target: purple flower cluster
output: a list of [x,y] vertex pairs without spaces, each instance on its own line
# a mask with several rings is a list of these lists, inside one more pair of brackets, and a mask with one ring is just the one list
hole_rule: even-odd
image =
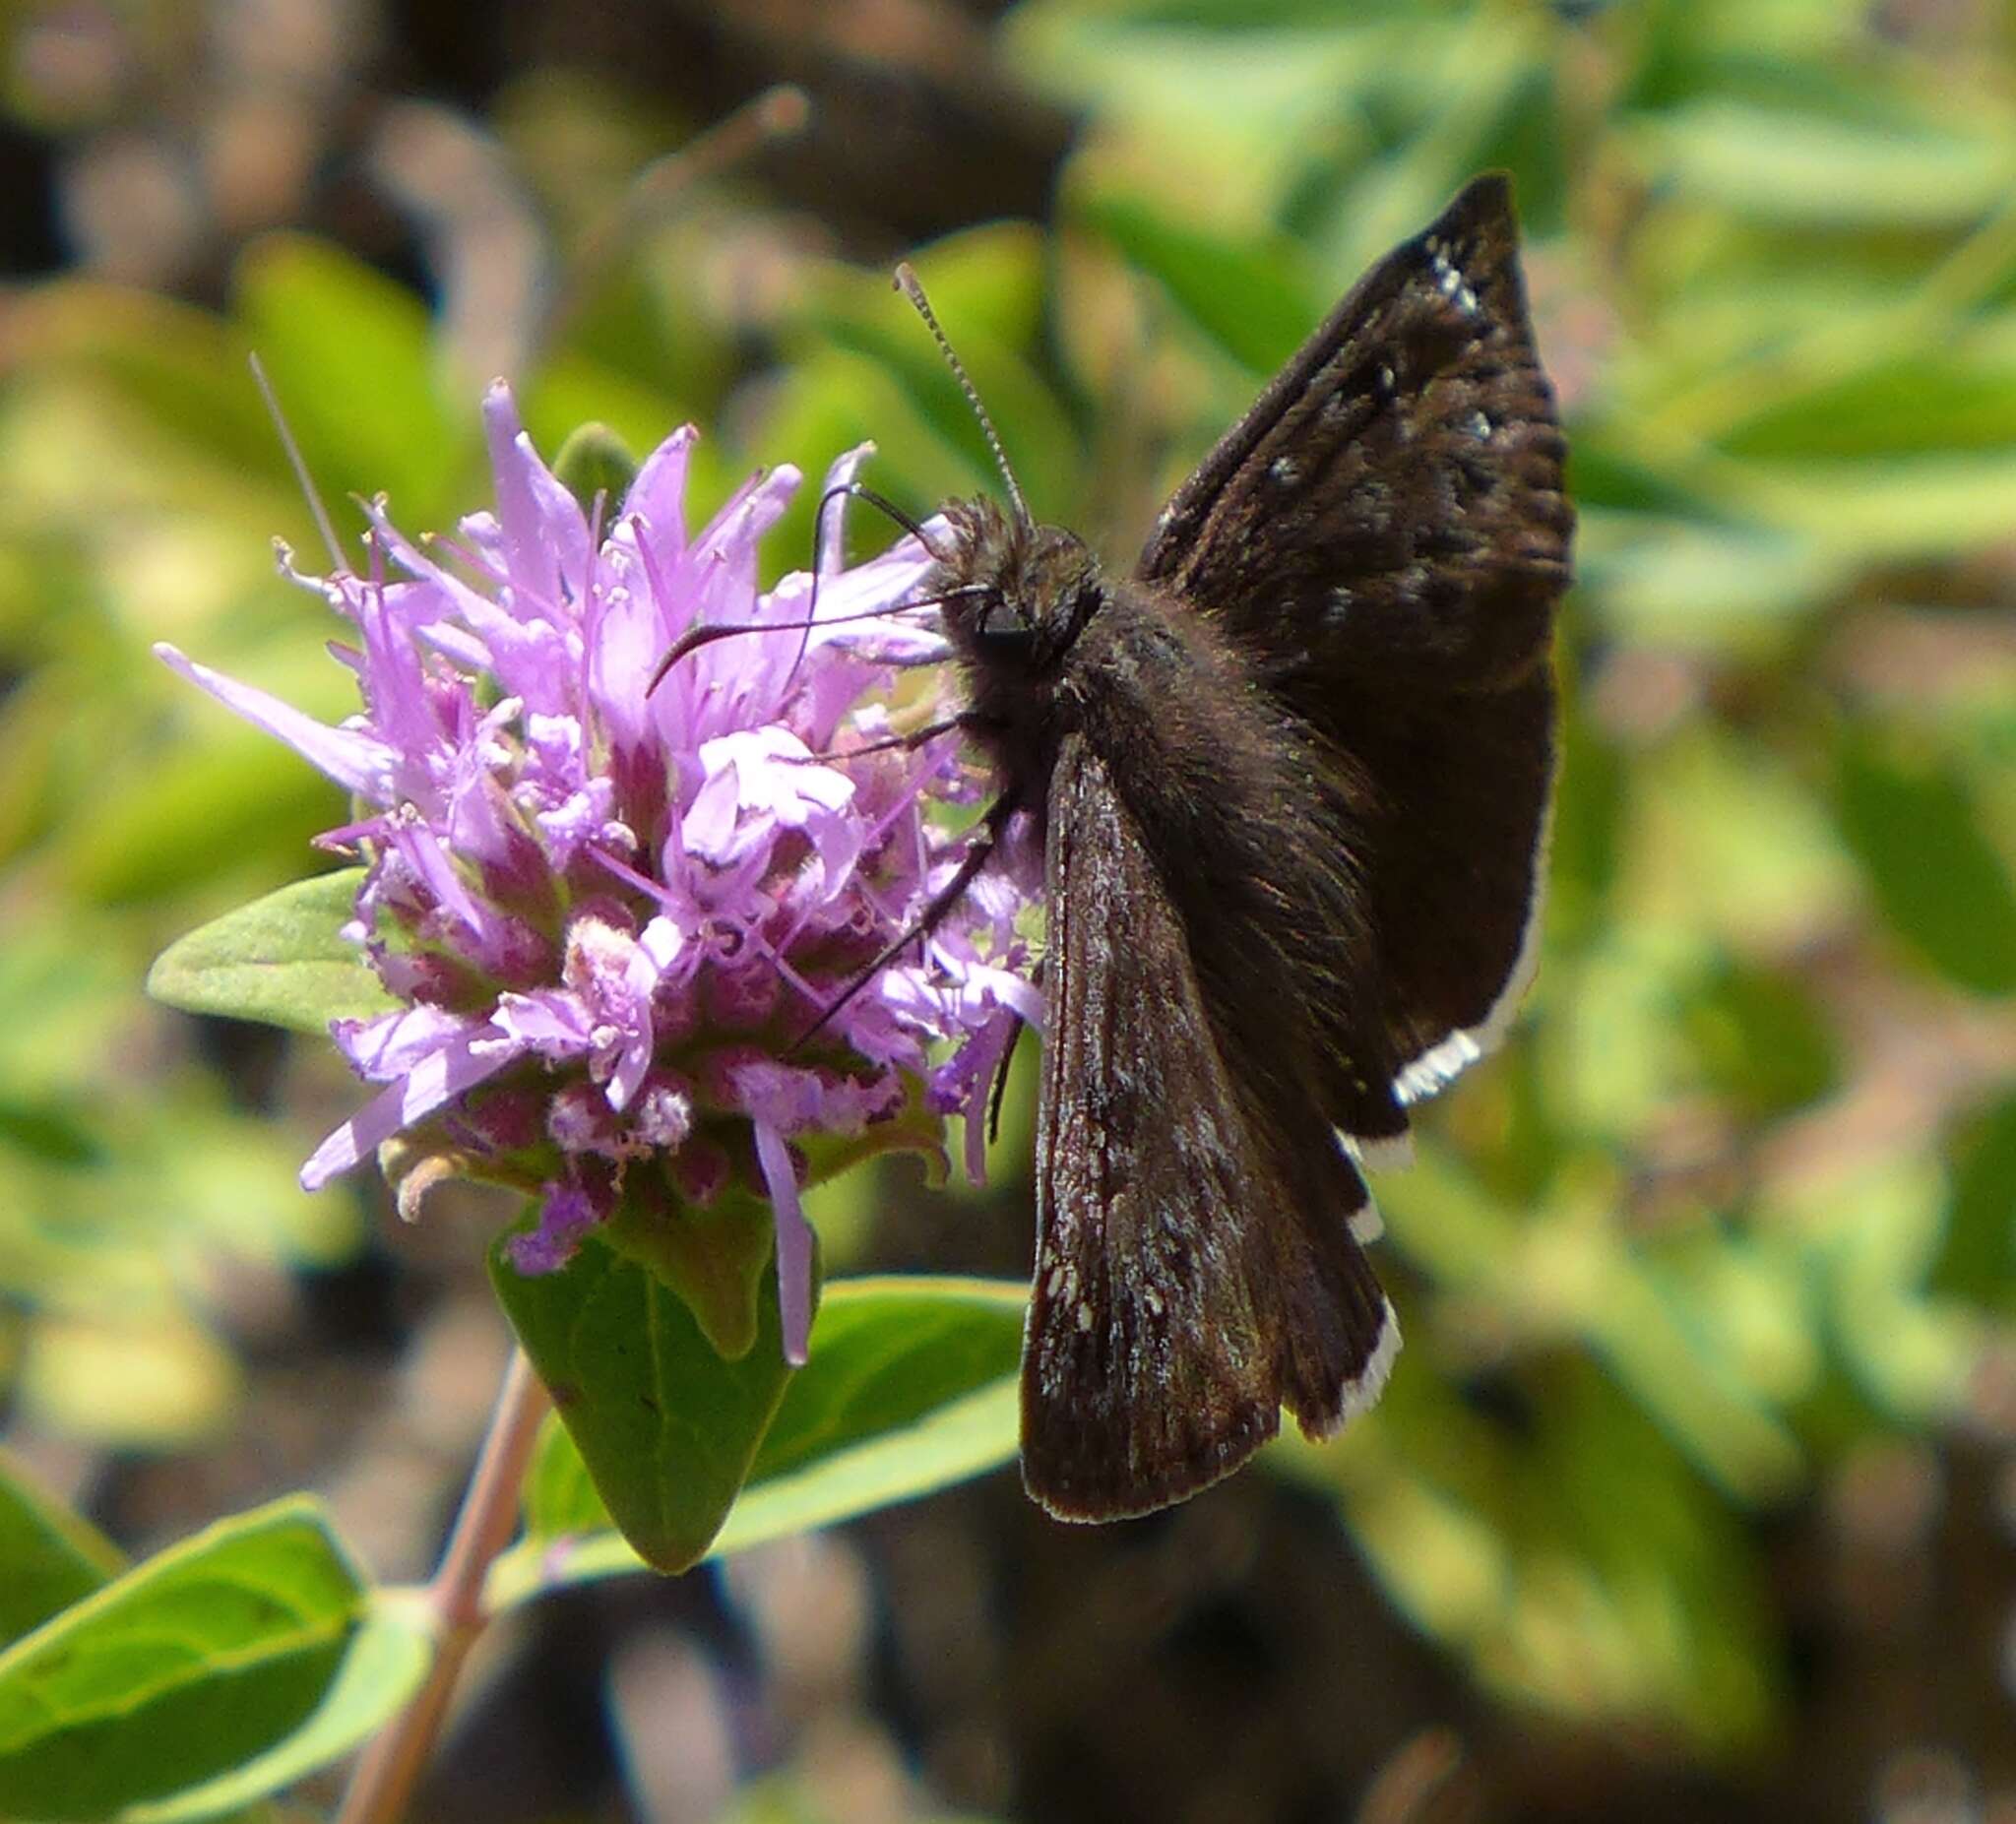
[[[483,404],[497,506],[463,520],[456,539],[414,544],[372,506],[374,574],[305,578],[356,631],[335,654],[357,673],[365,710],[336,728],[162,647],[173,668],[296,750],[356,796],[360,818],[321,840],[369,858],[350,929],[402,1010],[331,1030],[358,1075],[384,1088],[315,1151],[301,1177],[313,1189],[416,1127],[467,1168],[538,1191],[541,1219],[512,1244],[522,1271],[556,1269],[646,1171],[679,1208],[705,1207],[735,1181],[772,1203],[787,1355],[802,1361],[809,1316],[810,1237],[800,1207],[798,1135],[857,1132],[898,1113],[915,1077],[935,1111],[967,1111],[969,1171],[978,1172],[978,1102],[1018,1016],[1039,1012],[1015,922],[1025,895],[1010,875],[991,871],[931,936],[847,997],[807,1045],[797,1042],[900,933],[958,863],[961,844],[924,813],[927,800],[968,801],[974,788],[952,736],[912,747],[888,743],[892,667],[939,656],[938,635],[897,610],[933,561],[914,537],[851,570],[822,552],[818,585],[800,573],[760,594],[756,545],[799,484],[788,468],[755,478],[690,537],[682,509],[693,429],[667,438],[599,526],[540,460],[500,383]],[[695,624],[776,628],[697,646],[649,691],[660,658]],[[865,449],[837,464],[828,484],[850,477]]]

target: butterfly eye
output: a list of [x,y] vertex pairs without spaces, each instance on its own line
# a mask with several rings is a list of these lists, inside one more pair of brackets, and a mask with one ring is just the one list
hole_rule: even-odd
[[1031,619],[1019,611],[1004,596],[994,596],[986,600],[975,622],[975,634],[980,646],[991,654],[1005,656],[1026,653],[1033,647],[1037,630]]

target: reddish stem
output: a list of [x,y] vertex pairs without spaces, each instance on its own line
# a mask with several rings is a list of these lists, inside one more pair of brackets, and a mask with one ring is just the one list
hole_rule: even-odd
[[523,1350],[514,1351],[486,1435],[437,1574],[427,1588],[427,1598],[439,1620],[436,1652],[424,1685],[398,1718],[375,1737],[358,1761],[336,1824],[394,1824],[402,1817],[436,1739],[467,1656],[490,1618],[482,1601],[487,1568],[509,1541],[517,1525],[520,1492],[548,1400]]

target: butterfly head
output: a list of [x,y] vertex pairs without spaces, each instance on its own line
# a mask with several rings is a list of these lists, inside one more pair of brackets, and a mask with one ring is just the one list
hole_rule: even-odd
[[942,598],[942,626],[961,657],[979,677],[1025,680],[1051,672],[1102,599],[1103,588],[1098,561],[1085,542],[1067,531],[1012,517],[989,500],[950,502],[946,509],[950,545],[930,592]]

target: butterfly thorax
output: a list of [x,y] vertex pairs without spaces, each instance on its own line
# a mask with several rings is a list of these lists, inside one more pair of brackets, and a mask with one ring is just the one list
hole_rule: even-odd
[[1098,560],[1085,541],[1067,531],[1012,518],[988,500],[948,504],[949,546],[926,589],[943,599],[942,624],[967,676],[970,724],[977,738],[994,753],[1013,791],[1040,792],[1069,721],[1061,691],[1078,639],[1109,597]]

